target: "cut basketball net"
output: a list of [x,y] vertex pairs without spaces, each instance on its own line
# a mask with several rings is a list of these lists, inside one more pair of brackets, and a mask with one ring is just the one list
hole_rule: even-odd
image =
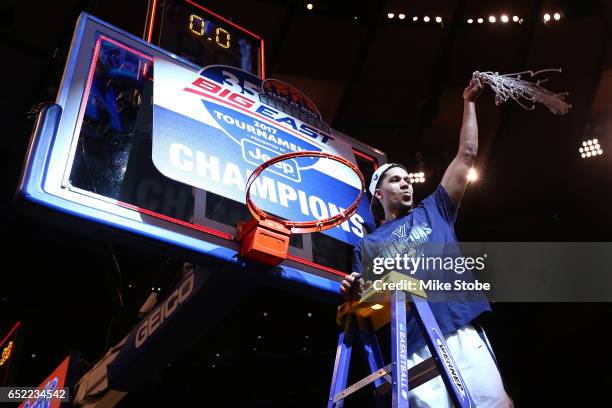
[[[258,166],[249,177],[246,186],[246,205],[253,218],[247,222],[239,222],[237,239],[240,243],[240,255],[244,257],[270,265],[276,265],[286,259],[290,234],[299,234],[323,231],[334,227],[342,223],[356,212],[365,189],[365,181],[364,177],[355,164],[341,157],[329,153],[312,151],[301,151],[282,154],[271,159]],[[330,159],[348,167],[358,176],[361,184],[357,197],[347,209],[331,217],[309,221],[297,221],[287,220],[273,215],[263,210],[256,205],[251,198],[251,187],[256,178],[267,168],[285,160],[295,159],[301,157],[316,157]]]
[[565,101],[568,92],[556,93],[550,91],[540,85],[549,79],[544,79],[531,82],[520,78],[523,76],[528,76],[533,78],[542,73],[549,72],[561,72],[561,69],[547,69],[534,72],[530,71],[501,75],[490,71],[484,72],[475,71],[472,77],[480,80],[483,85],[488,84],[495,94],[495,103],[498,105],[512,99],[522,107],[528,110],[534,110],[536,102],[543,104],[553,113],[561,115],[567,113],[572,106]]

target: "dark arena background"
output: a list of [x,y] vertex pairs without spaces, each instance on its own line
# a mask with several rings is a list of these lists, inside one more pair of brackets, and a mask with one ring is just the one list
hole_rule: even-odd
[[[475,165],[479,177],[469,184],[455,225],[458,239],[465,242],[612,242],[612,4],[610,0],[425,1],[389,0],[323,1],[269,0],[193,0],[200,5],[263,39],[265,48],[245,63],[256,75],[283,80],[309,95],[329,127],[387,155],[385,161],[400,163],[412,171],[423,173],[423,181],[413,184],[417,203],[435,190],[457,150],[462,108],[462,92],[475,70],[508,73],[562,67],[562,73],[549,73],[545,87],[556,92],[568,91],[572,108],[567,115],[553,115],[541,104],[529,112],[512,101],[496,106],[491,89],[485,89],[478,99],[479,150]],[[191,51],[170,49],[182,43],[171,35],[172,25],[151,28],[151,8],[165,2],[98,0],[31,2],[7,0],[0,3],[0,46],[2,50],[2,238],[2,269],[0,280],[0,350],[4,353],[0,370],[0,387],[38,387],[68,355],[72,356],[66,386],[72,387],[144,319],[143,304],[154,297],[162,299],[170,294],[184,270],[199,260],[171,246],[87,225],[74,218],[34,210],[15,197],[31,137],[40,111],[56,101],[79,15],[87,13],[138,38],[145,38],[185,58]],[[116,406],[319,407],[327,405],[338,336],[336,309],[343,302],[339,293],[316,296],[300,290],[281,290],[273,285],[246,291],[241,282],[270,271],[255,266],[218,290],[219,301],[210,301],[196,313],[212,317],[204,324],[185,325],[157,353],[165,367],[136,372],[138,388],[121,397]],[[612,328],[612,302],[493,302],[493,312],[481,318],[515,407],[604,407],[612,405],[612,351],[608,344]],[[318,233],[305,239],[314,249],[313,262],[350,273],[347,245],[334,249],[333,239]],[[220,224],[232,218],[232,201],[208,197],[207,218]],[[91,130],[90,143],[107,139],[116,147],[123,142],[108,123]],[[348,407],[373,407],[372,390],[367,388],[345,399]],[[349,384],[369,374],[367,364],[355,349]],[[120,121],[131,115],[128,96],[114,94]],[[582,143],[596,139],[602,153],[582,158]],[[70,180],[83,185],[107,177],[100,173]],[[358,160],[368,182],[373,170]],[[209,267],[223,273],[225,265],[210,263]],[[190,62],[202,66],[197,51]],[[252,48],[261,44],[244,34]],[[262,61],[266,72],[255,69]]]

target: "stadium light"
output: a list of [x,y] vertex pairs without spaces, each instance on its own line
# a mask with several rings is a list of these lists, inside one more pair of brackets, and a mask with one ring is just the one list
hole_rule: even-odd
[[468,172],[467,178],[468,182],[472,182],[477,180],[478,179],[478,175],[475,169],[474,168],[470,168]]
[[580,153],[581,158],[589,158],[598,156],[603,155],[603,151],[602,147],[599,142],[599,140],[595,138],[596,139],[590,139],[582,142],[582,146],[578,148],[579,155]]
[[408,176],[412,184],[420,183],[424,183],[425,181],[425,176],[424,172],[415,172],[413,173],[409,173]]

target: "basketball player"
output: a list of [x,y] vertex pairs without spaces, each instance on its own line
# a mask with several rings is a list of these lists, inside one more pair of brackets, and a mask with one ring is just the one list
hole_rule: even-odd
[[[446,171],[437,190],[414,208],[413,203],[413,189],[406,170],[403,166],[389,163],[379,167],[373,176],[369,188],[372,195],[371,207],[372,215],[382,223],[378,229],[363,238],[355,248],[352,274],[345,277],[341,285],[341,291],[347,299],[356,299],[361,295],[364,284],[362,275],[364,263],[382,254],[393,258],[399,251],[401,256],[420,243],[457,243],[454,228],[457,210],[466,189],[468,172],[476,157],[478,145],[478,134],[476,114],[476,101],[482,89],[482,83],[473,78],[463,92],[464,106],[458,153]],[[513,403],[507,395],[492,351],[484,333],[475,320],[482,313],[491,310],[486,298],[480,294],[479,300],[443,302],[430,302],[430,306],[475,403],[477,408],[512,407]],[[439,376],[410,391],[409,401],[410,407],[428,407],[441,408],[453,406],[442,380]],[[409,368],[431,356],[413,315],[407,314]]]

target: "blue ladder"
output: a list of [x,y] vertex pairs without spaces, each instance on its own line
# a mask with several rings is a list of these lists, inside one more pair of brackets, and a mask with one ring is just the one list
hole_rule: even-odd
[[[475,405],[455,362],[448,349],[441,331],[430,309],[425,292],[417,290],[410,292],[395,290],[390,292],[385,302],[378,303],[373,301],[380,292],[371,292],[358,301],[344,303],[338,310],[337,321],[342,327],[339,337],[328,403],[328,408],[342,408],[345,398],[373,382],[377,396],[385,394],[392,389],[392,408],[409,408],[408,396],[409,388],[415,388],[440,374],[455,407],[467,408]],[[406,304],[412,308],[432,357],[408,369],[407,365]],[[371,374],[347,387],[348,372],[354,335],[357,329],[360,334]],[[385,367],[375,331],[390,322],[391,326],[391,350],[392,362]],[[396,272],[390,272],[383,281],[396,281],[410,279]]]

